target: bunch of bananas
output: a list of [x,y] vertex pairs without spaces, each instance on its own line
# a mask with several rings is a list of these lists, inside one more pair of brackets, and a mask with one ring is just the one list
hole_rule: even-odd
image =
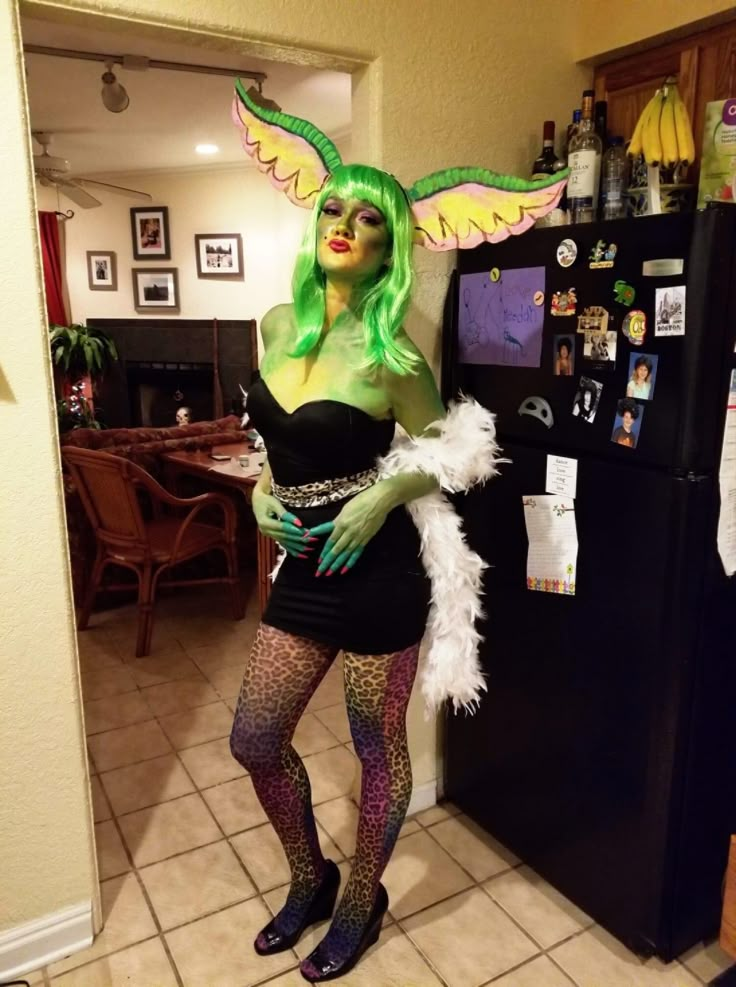
[[628,150],[629,155],[635,157],[642,153],[647,164],[653,166],[663,165],[670,167],[679,164],[686,165],[693,162],[695,155],[694,139],[688,112],[679,94],[674,80],[668,78],[646,105],[637,122]]

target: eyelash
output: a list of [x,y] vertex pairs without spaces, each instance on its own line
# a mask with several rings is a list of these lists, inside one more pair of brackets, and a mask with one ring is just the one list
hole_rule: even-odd
[[[382,220],[378,217],[372,214],[362,214],[358,216],[366,225],[375,226],[380,225]],[[322,209],[323,214],[330,216],[339,216],[341,213],[341,209],[335,205],[325,205]]]

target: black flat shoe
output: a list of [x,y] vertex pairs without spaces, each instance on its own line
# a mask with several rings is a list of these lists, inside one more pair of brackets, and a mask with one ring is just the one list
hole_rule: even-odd
[[333,961],[324,955],[321,944],[304,960],[300,967],[300,972],[305,979],[312,983],[332,980],[342,976],[349,972],[357,963],[365,951],[378,940],[383,919],[388,908],[389,901],[387,892],[384,885],[380,884],[376,900],[361,938],[354,952],[342,961]]
[[325,874],[306,911],[302,922],[292,934],[287,935],[279,930],[275,918],[262,929],[254,942],[255,951],[260,955],[270,955],[290,949],[299,939],[307,927],[330,918],[333,912],[340,882],[340,870],[333,861],[327,859]]

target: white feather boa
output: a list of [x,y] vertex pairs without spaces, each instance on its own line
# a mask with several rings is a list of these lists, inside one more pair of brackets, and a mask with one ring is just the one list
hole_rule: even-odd
[[[445,700],[451,701],[456,712],[461,708],[474,712],[486,687],[478,656],[478,646],[482,638],[475,625],[481,615],[482,574],[487,565],[466,543],[459,516],[440,490],[405,504],[420,534],[422,560],[432,586],[432,597],[425,636],[429,647],[421,675],[422,691],[428,711],[437,713]],[[380,479],[408,472],[420,472],[435,478],[441,488],[450,492],[464,491],[496,475],[499,449],[495,440],[495,416],[471,398],[461,397],[459,402],[451,402],[446,417],[427,427],[436,434],[412,437],[398,425],[389,452],[377,461]],[[286,552],[282,551],[271,577],[275,579]]]
[[[422,692],[429,712],[437,712],[445,700],[450,700],[454,708],[474,712],[486,685],[479,663],[478,646],[482,638],[475,625],[481,615],[482,574],[487,565],[466,543],[459,516],[440,490],[405,504],[420,534],[422,560],[432,585],[432,598],[425,637],[429,647],[421,675]],[[399,427],[388,454],[378,460],[379,476],[383,478],[406,472],[420,472],[434,477],[442,489],[453,492],[466,490],[496,475],[499,450],[495,440],[495,417],[473,399],[462,398],[458,403],[451,402],[447,416],[429,427],[437,435],[412,437]]]

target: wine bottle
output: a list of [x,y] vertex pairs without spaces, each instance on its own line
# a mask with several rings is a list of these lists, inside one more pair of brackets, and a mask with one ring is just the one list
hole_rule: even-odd
[[555,121],[544,121],[543,128],[543,143],[542,150],[533,163],[531,176],[532,180],[545,178],[552,174],[559,169],[559,165],[556,167],[558,160],[554,150],[555,126]]
[[[557,158],[554,148],[555,128],[555,122],[547,120],[543,125],[543,143],[542,150],[533,163],[531,176],[533,180],[543,179],[548,177],[564,167],[564,163]],[[559,224],[561,217],[557,214],[560,210],[554,210],[538,220],[535,225],[539,227],[546,227]]]
[[597,211],[602,151],[602,143],[594,128],[593,117],[593,90],[587,90],[583,93],[582,116],[578,131],[571,139],[569,150],[569,164],[571,171],[567,189],[572,223],[595,221]]

